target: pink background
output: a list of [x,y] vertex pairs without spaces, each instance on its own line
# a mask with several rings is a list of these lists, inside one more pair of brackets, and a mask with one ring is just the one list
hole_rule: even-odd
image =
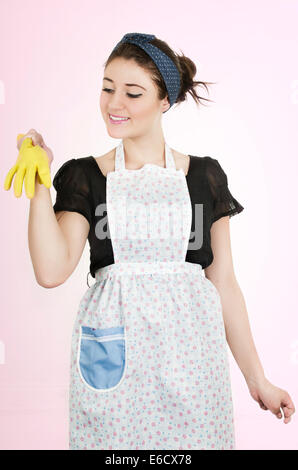
[[[0,69],[1,209],[2,213],[1,248],[0,393],[0,449],[68,449],[68,382],[71,333],[79,302],[87,288],[86,277],[89,270],[89,246],[87,242],[81,262],[66,283],[54,289],[45,289],[36,283],[30,257],[27,238],[29,206],[24,190],[21,198],[15,198],[13,190],[3,191],[5,175],[17,159],[16,135],[34,128],[42,134],[46,143],[54,152],[52,178],[62,163],[71,158],[101,155],[117,144],[107,133],[99,108],[99,102],[104,62],[115,45],[126,32],[152,33],[169,43],[179,54],[181,50],[197,64],[197,79],[218,83],[210,88],[210,98],[216,102],[198,108],[190,96],[186,102],[166,113],[163,120],[165,137],[170,146],[184,153],[211,156],[218,159],[228,176],[230,190],[244,207],[243,213],[231,219],[231,233],[235,273],[246,300],[252,332],[267,378],[274,384],[288,391],[298,409],[297,228],[297,142],[298,86],[297,41],[298,1],[278,1],[189,1],[184,5],[167,0],[163,2],[115,1],[111,3],[92,0],[6,1],[0,3]],[[237,449],[298,449],[297,412],[287,426],[269,411],[263,411],[251,397],[242,375],[229,349],[232,381]],[[52,186],[51,192],[54,203],[56,193]]]

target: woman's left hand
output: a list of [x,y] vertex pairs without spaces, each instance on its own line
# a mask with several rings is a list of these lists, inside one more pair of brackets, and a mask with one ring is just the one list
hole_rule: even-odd
[[286,424],[291,421],[291,415],[294,414],[295,410],[294,404],[288,392],[280,388],[275,386],[271,383],[265,378],[259,382],[251,380],[252,381],[247,380],[247,384],[251,395],[253,399],[257,401],[262,409],[267,410],[269,409],[278,419],[282,419],[281,407],[284,414],[284,423]]

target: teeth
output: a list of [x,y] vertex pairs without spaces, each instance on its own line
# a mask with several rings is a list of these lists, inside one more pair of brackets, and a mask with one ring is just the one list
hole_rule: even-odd
[[116,117],[118,118],[112,116],[111,114],[110,117],[112,120],[126,120],[129,118],[120,118]]

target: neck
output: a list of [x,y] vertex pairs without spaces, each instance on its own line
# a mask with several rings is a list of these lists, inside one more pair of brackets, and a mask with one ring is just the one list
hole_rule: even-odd
[[142,166],[149,163],[158,165],[166,167],[165,144],[165,140],[163,136],[155,140],[151,138],[133,139],[123,139],[123,145],[126,168],[129,169],[137,169]]

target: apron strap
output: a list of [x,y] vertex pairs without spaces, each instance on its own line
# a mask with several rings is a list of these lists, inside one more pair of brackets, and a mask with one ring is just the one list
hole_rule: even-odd
[[176,167],[174,157],[172,152],[168,144],[166,142],[165,144],[165,148],[166,164],[166,168],[176,169]]
[[115,160],[115,171],[119,171],[125,169],[124,148],[123,150],[123,142],[122,139],[119,145],[118,145],[116,149]]

